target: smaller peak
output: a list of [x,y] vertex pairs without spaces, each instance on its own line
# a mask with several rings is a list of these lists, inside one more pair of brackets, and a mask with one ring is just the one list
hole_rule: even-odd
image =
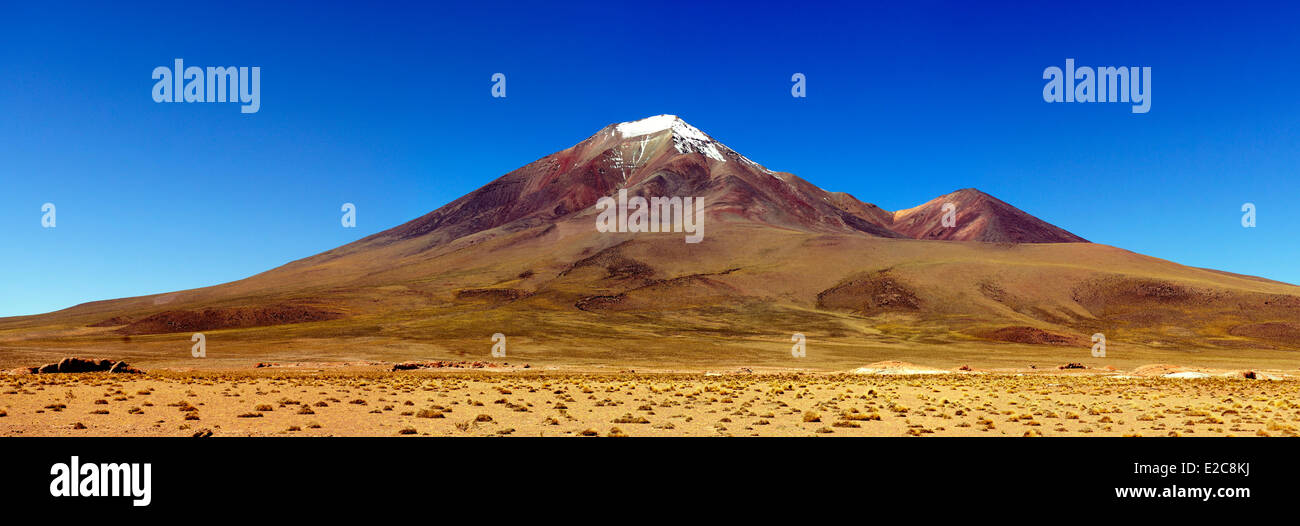
[[976,201],[1001,201],[993,196],[976,188],[965,188],[957,190],[935,199],[960,199]]

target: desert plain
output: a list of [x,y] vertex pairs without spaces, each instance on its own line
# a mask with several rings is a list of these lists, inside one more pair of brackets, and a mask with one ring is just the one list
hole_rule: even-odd
[[278,364],[252,370],[204,371],[157,370],[144,374],[36,374],[0,376],[0,436],[395,436],[425,437],[902,436],[925,437],[958,436],[1029,437],[1084,436],[1296,436],[1300,418],[1296,379],[1281,371],[1229,371],[1153,365],[1127,371],[1107,369],[941,370],[887,361],[847,372],[800,372],[748,369],[704,372],[594,371],[546,367],[525,369],[518,365],[476,369],[392,371],[379,364]]

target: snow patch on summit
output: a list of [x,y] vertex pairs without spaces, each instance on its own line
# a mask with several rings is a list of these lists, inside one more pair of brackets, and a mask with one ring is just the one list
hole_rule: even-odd
[[635,121],[621,123],[616,125],[616,129],[620,135],[627,138],[654,133],[668,129],[674,125],[674,123],[681,120],[674,115],[664,115],[658,115]]
[[671,129],[674,146],[679,153],[699,153],[715,160],[727,162],[718,148],[719,144],[704,133],[674,115],[658,115],[636,121],[626,122],[616,125],[615,129],[624,138],[630,138],[660,132]]

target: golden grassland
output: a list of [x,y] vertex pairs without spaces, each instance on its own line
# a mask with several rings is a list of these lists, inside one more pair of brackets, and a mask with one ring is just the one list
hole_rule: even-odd
[[0,376],[0,436],[417,436],[464,437],[673,436],[1296,436],[1300,424],[1300,381],[1229,378],[1185,379],[1118,377],[1095,374],[948,374],[897,376],[792,373],[764,374],[513,372],[160,372],[143,375],[73,374]]
[[[190,333],[135,336],[128,342],[108,344],[92,339],[81,341],[71,338],[0,346],[0,370],[52,363],[69,356],[122,360],[148,371],[163,368],[206,370],[249,369],[259,362],[399,362],[409,360],[483,360],[599,371],[701,372],[745,368],[826,373],[849,370],[879,361],[894,360],[947,369],[968,365],[977,368],[1051,369],[1067,363],[1080,363],[1096,369],[1112,366],[1123,371],[1154,363],[1234,370],[1264,369],[1300,372],[1300,357],[1295,350],[1270,348],[1210,349],[1110,339],[1105,358],[1093,358],[1088,340],[1075,345],[1042,345],[982,341],[899,314],[881,315],[867,321],[833,313],[816,315],[855,326],[862,332],[847,332],[812,318],[785,326],[776,320],[777,309],[757,307],[728,323],[710,321],[708,328],[692,325],[689,332],[673,333],[691,323],[694,313],[670,313],[652,320],[635,313],[570,314],[502,307],[472,315],[433,312],[410,323],[419,325],[403,335],[346,336],[346,332],[365,320],[345,320],[233,330],[206,331],[206,358],[193,358]],[[507,358],[492,358],[492,334],[497,326],[507,337]],[[796,332],[806,335],[806,358],[791,358],[791,335]]]
[[[903,240],[814,234],[718,224],[699,248],[682,244],[680,237],[594,238],[587,225],[560,225],[555,229],[488,234],[437,247],[403,244],[344,248],[232,283],[187,291],[90,303],[46,315],[0,319],[0,368],[30,366],[78,355],[120,359],[142,367],[240,368],[261,361],[399,361],[411,359],[485,359],[494,333],[506,334],[512,359],[535,364],[650,368],[787,367],[791,334],[806,334],[810,354],[798,367],[821,371],[843,370],[880,360],[902,360],[944,367],[1017,367],[1075,362],[1130,368],[1153,362],[1212,367],[1295,369],[1300,363],[1300,287],[1262,279],[1188,267],[1107,246],[1084,243],[1029,245]],[[196,315],[209,309],[270,309],[302,304],[339,313],[342,317],[312,322],[230,328],[187,326],[163,333],[132,332],[128,323],[171,311]],[[1076,342],[1067,345],[998,340],[989,335],[1026,326]],[[209,362],[190,361],[191,334],[206,334]],[[1091,360],[1088,339],[1102,332],[1109,342],[1108,360]]]

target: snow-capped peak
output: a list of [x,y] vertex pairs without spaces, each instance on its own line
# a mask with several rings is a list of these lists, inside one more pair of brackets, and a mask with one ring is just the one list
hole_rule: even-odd
[[616,125],[616,129],[619,134],[625,138],[632,137],[659,132],[674,127],[678,122],[687,127],[691,127],[678,117],[674,115],[662,114],[634,121],[620,123]]
[[650,117],[640,120],[620,123],[615,126],[615,130],[622,138],[629,138],[671,130],[674,146],[679,153],[699,153],[707,157],[723,162],[727,162],[718,148],[719,144],[703,132],[674,115],[663,114]]

